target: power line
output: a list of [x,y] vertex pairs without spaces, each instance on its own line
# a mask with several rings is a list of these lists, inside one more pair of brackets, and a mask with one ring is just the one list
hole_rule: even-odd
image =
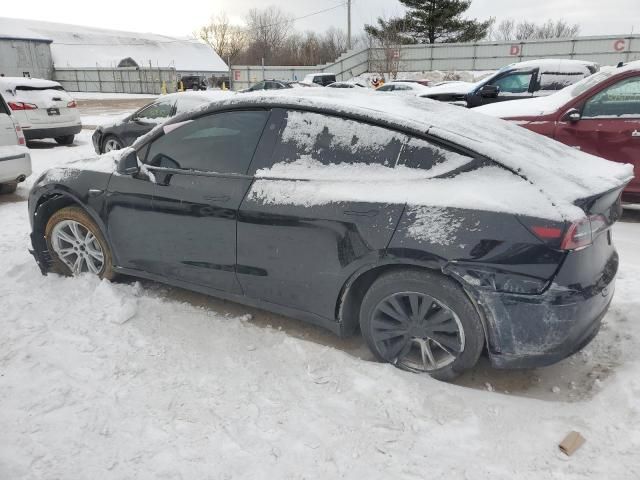
[[[248,32],[256,31],[290,23],[294,23],[300,20],[308,18],[340,8],[348,4],[350,1],[342,1],[340,4],[298,17],[267,25],[263,25],[255,28],[245,30]],[[58,42],[54,41],[54,44],[58,45],[73,46],[141,46],[148,45],[149,40],[141,39],[140,43],[70,43]],[[203,43],[196,39],[174,39],[176,40],[158,41],[151,40],[154,44],[188,43],[200,44]]]

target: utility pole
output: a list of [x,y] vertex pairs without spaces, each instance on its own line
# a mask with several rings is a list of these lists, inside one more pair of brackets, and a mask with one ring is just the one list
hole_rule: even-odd
[[347,50],[351,50],[352,46],[352,29],[351,12],[352,0],[347,0],[348,18],[347,39]]

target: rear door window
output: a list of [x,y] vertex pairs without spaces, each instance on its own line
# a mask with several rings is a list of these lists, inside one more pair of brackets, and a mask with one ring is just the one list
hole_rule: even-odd
[[563,72],[545,71],[540,74],[539,85],[539,90],[543,92],[551,92],[559,90],[576,83],[584,78],[586,74],[582,72]]
[[633,77],[621,81],[601,91],[588,100],[584,108],[582,118],[613,117],[640,118],[640,77]]
[[149,165],[168,168],[227,174],[246,174],[250,163],[262,134],[263,129],[269,115],[268,111],[260,110],[256,111],[235,111],[218,113],[201,117],[182,126],[159,138],[152,143],[147,154],[146,161]]
[[273,163],[292,163],[296,162],[311,165],[372,164],[394,167],[397,161],[402,146],[408,137],[402,133],[358,121],[317,113],[291,110],[287,112],[281,126],[273,155]]

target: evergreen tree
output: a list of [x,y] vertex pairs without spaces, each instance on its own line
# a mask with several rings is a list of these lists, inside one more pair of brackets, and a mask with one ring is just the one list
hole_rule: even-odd
[[[476,19],[467,19],[462,16],[471,6],[471,0],[399,0],[409,10],[404,18],[391,19],[386,24],[395,26],[402,25],[402,32],[396,32],[400,38],[408,39],[421,43],[451,42],[467,42],[476,41],[486,38],[493,23],[493,18],[486,21],[480,21]],[[376,39],[382,34],[379,28],[366,25],[365,30]],[[378,19],[379,27],[384,26]],[[410,43],[410,41],[404,41],[400,43]]]

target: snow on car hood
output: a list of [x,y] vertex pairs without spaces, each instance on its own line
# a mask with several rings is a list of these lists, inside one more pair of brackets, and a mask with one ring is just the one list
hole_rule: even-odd
[[[505,121],[491,118],[473,111],[426,99],[406,96],[380,95],[374,92],[310,89],[306,91],[253,92],[215,104],[211,109],[218,109],[223,105],[244,104],[277,105],[290,108],[300,107],[322,109],[359,116],[420,132],[424,132],[467,148],[490,158],[518,175],[535,188],[554,208],[548,211],[539,204],[539,216],[556,220],[575,220],[583,217],[584,213],[574,202],[621,187],[633,178],[633,167],[605,160],[579,151]],[[513,190],[511,198],[505,197],[498,202],[476,203],[477,196],[465,200],[459,207],[502,211],[531,212],[532,196]],[[375,191],[368,196],[375,198]]]
[[474,108],[472,111],[495,117],[504,119],[509,118],[536,117],[550,114],[555,112],[573,98],[566,93],[574,86],[569,86],[567,92],[561,90],[553,94],[543,97],[531,98],[513,101],[498,102]]
[[429,95],[452,94],[456,94],[465,95],[471,92],[479,83],[461,82],[455,82],[450,82],[435,86],[431,87],[424,87],[427,89],[420,95]]

